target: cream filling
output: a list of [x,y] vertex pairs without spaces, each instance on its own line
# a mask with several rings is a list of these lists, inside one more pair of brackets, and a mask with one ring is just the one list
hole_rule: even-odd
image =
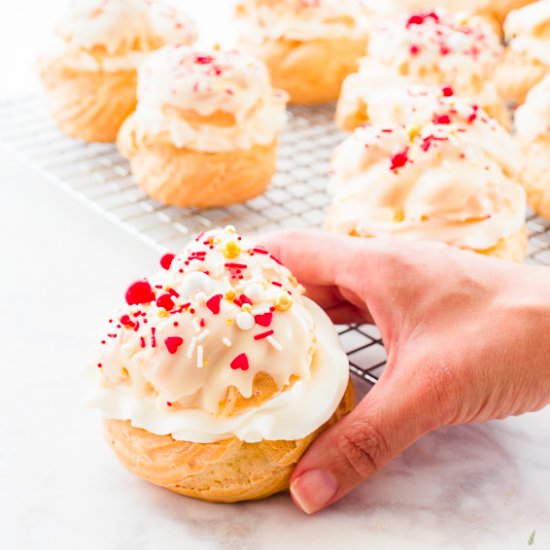
[[131,51],[123,55],[108,55],[98,58],[84,50],[62,51],[58,49],[53,49],[45,57],[51,62],[59,63],[67,68],[80,71],[101,72],[135,71],[140,64],[147,56],[151,52],[135,51]]
[[510,42],[510,48],[517,53],[523,53],[536,60],[550,67],[550,41],[531,37],[517,37]]
[[224,418],[216,417],[200,409],[190,409],[171,412],[158,409],[153,403],[136,397],[125,386],[97,389],[89,402],[102,411],[104,418],[130,421],[133,426],[158,435],[171,435],[175,440],[202,443],[210,443],[223,440],[234,436],[245,442],[254,443],[264,440],[295,440],[308,436],[330,419],[345,394],[349,379],[348,358],[341,348],[334,326],[319,306],[305,298],[306,306],[315,320],[318,348],[313,360],[310,380],[296,382],[290,389],[268,400],[261,405],[235,417]]
[[265,146],[273,144],[286,123],[286,106],[279,101],[268,102],[253,115],[230,127],[220,127],[204,124],[194,128],[183,119],[175,116],[168,116],[155,109],[150,109],[138,106],[136,114],[136,126],[138,137],[143,138],[150,136],[167,136],[170,142],[177,148],[185,148],[205,152],[227,152],[237,150],[247,150],[256,145],[261,145]]

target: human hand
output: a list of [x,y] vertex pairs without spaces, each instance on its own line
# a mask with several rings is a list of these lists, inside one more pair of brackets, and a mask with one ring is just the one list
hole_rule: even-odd
[[292,231],[265,236],[262,242],[287,265],[306,288],[307,295],[320,304],[336,323],[365,322],[378,325],[388,354],[387,365],[379,381],[352,413],[322,434],[312,445],[295,469],[291,481],[291,493],[296,504],[306,513],[314,513],[338,500],[425,434],[442,426],[486,421],[537,410],[550,403],[550,268],[521,266],[459,250],[437,243],[355,238],[305,231]]

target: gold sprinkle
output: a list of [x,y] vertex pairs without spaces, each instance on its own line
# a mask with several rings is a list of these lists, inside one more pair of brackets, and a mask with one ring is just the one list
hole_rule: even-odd
[[162,318],[166,318],[169,317],[170,313],[164,309],[159,309],[158,314],[158,316]]
[[127,369],[124,367],[122,367],[122,372],[123,376],[128,377],[129,377],[129,373]]
[[246,303],[241,306],[241,311],[251,313],[252,311],[252,307],[250,304]]
[[235,300],[236,296],[236,292],[232,289],[230,290],[228,290],[225,295],[225,299],[230,302],[232,302]]
[[429,221],[429,217],[426,215],[422,215],[421,217],[421,221],[424,222]]
[[209,363],[207,359],[206,358],[203,362],[203,366],[206,366],[204,367],[208,366]]
[[222,239],[219,237],[215,237],[212,244],[217,245],[222,243]]
[[293,301],[291,296],[286,292],[281,292],[277,297],[275,303],[275,307],[278,311],[282,312],[286,312],[292,307]]
[[417,137],[421,134],[421,128],[418,126],[413,126],[408,129],[408,133],[411,144],[415,139]]
[[394,216],[394,221],[399,223],[404,221],[405,219],[405,215],[403,211],[401,210],[397,210],[399,211],[395,211]]
[[233,241],[228,241],[222,251],[225,257],[229,259],[233,259],[238,257],[241,251],[241,250],[237,242]]
[[232,324],[233,322],[233,320],[231,319],[227,319],[226,322],[228,325]]
[[227,225],[224,229],[225,232],[227,233],[236,234],[236,228],[232,225]]

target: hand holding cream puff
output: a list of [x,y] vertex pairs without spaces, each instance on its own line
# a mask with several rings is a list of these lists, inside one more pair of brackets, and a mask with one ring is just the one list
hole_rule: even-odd
[[232,227],[199,235],[176,256],[163,257],[163,272],[133,284],[126,291],[126,304],[107,324],[96,364],[98,385],[94,400],[105,416],[105,435],[124,466],[147,480],[178,493],[207,500],[228,502],[260,498],[287,489],[292,469],[309,444],[326,427],[350,411],[353,400],[347,358],[330,321],[318,306],[303,296],[303,290],[291,273],[263,248],[237,235]]

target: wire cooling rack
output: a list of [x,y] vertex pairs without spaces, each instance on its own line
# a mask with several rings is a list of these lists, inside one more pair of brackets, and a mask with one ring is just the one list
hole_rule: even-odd
[[[220,225],[235,224],[241,233],[252,233],[286,227],[313,227],[321,225],[329,199],[326,192],[328,161],[334,148],[343,138],[332,122],[333,106],[297,107],[290,111],[287,129],[282,135],[279,150],[278,170],[269,189],[264,195],[242,204],[208,210],[186,209],[164,206],[150,199],[134,183],[127,163],[111,144],[85,144],[67,137],[54,127],[38,98],[32,97],[0,103],[0,143],[23,161],[30,164],[47,178],[141,240],[161,251],[180,249],[194,233]],[[349,357],[351,372],[369,383],[375,383],[383,369],[386,359],[386,353],[378,331],[374,326],[338,326],[341,342]],[[550,222],[531,216],[528,221],[530,236],[529,262],[550,266]]]

